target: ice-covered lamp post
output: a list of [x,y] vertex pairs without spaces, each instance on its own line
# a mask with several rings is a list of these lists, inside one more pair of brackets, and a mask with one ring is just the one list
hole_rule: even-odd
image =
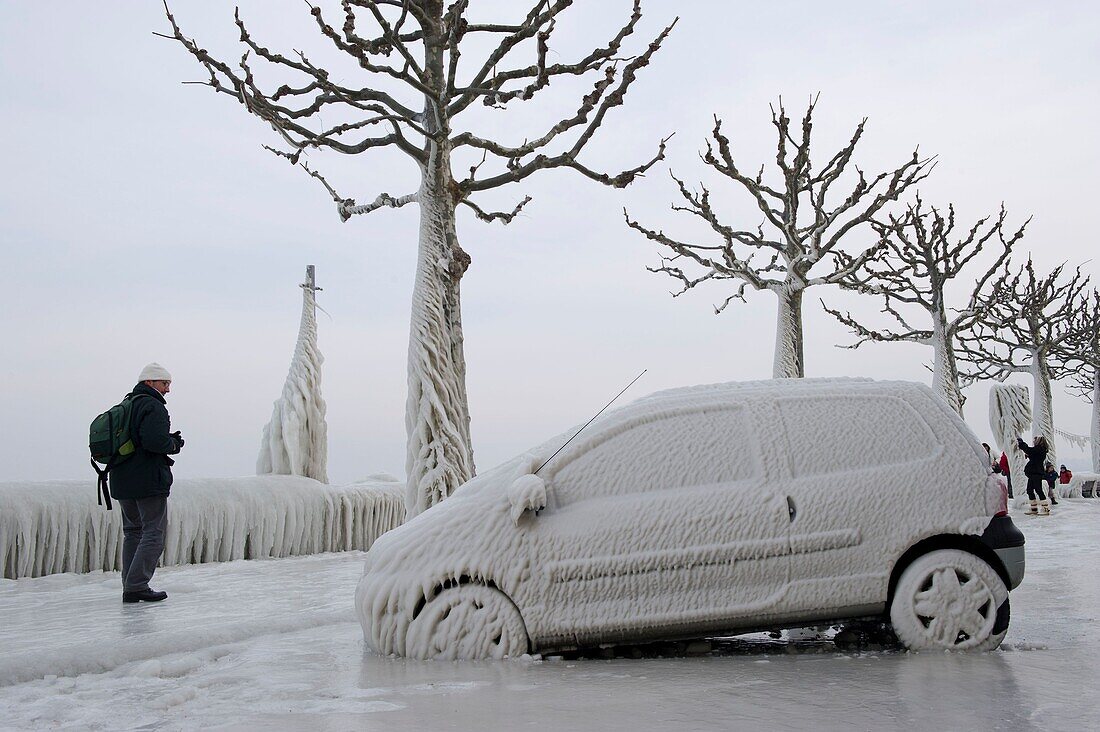
[[271,420],[264,429],[261,447],[257,462],[257,474],[280,474],[306,476],[327,484],[327,425],[325,420],[326,406],[321,394],[321,369],[323,358],[317,346],[316,291],[314,265],[308,265],[306,271],[306,281],[301,286],[303,290],[303,304],[301,321],[297,342],[287,378],[280,398],[275,401]]

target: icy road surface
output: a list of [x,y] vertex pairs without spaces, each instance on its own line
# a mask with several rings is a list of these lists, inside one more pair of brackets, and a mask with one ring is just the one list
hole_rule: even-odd
[[1028,538],[1028,572],[1022,587],[1012,593],[1013,619],[1002,650],[989,654],[909,654],[896,651],[841,651],[828,641],[790,643],[756,635],[734,642],[716,643],[709,654],[640,659],[574,660],[556,658],[484,663],[415,662],[367,654],[353,612],[353,594],[363,560],[361,552],[160,569],[153,584],[170,592],[167,603],[122,606],[117,572],[0,581],[0,725],[1,729],[218,730],[509,730],[520,729],[663,730],[953,730],[1100,729],[1100,501],[1064,501],[1048,519],[1013,515]]

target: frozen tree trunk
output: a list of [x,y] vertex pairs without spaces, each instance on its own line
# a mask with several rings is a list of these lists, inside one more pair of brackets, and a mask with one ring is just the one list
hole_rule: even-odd
[[1018,505],[1026,499],[1024,471],[1026,457],[1016,444],[1017,438],[1026,434],[1032,422],[1032,415],[1027,388],[1019,385],[994,384],[990,391],[989,417],[991,430],[998,449],[1008,457],[1010,473],[1013,480],[1014,494]]
[[1100,473],[1100,370],[1095,370],[1093,379],[1092,406],[1091,441],[1092,465],[1093,472]]
[[934,390],[962,417],[964,398],[961,391],[953,344],[949,336],[946,321],[941,314],[933,319],[932,344],[934,350],[933,379]]
[[418,196],[421,214],[418,258],[413,297],[408,364],[406,486],[406,509],[409,516],[415,515],[444,499],[474,475],[475,470],[469,433],[470,418],[467,399],[460,301],[460,281],[470,262],[469,256],[459,247],[454,225],[455,207],[448,192],[450,180],[448,150],[435,148],[426,166]]
[[777,291],[778,309],[773,368],[773,378],[804,378],[804,348],[802,314],[803,289],[790,291]]
[[307,269],[307,278],[303,286],[303,307],[297,343],[281,397],[275,402],[272,417],[263,432],[261,447],[257,460],[257,474],[278,474],[306,476],[327,484],[327,442],[326,405],[321,394],[321,370],[323,358],[317,346],[317,331],[314,268],[311,264]]
[[1054,432],[1052,398],[1050,382],[1050,371],[1043,354],[1033,350],[1031,364],[1031,371],[1033,378],[1033,435],[1041,435],[1046,438],[1048,449],[1047,461],[1056,464],[1056,451],[1054,439]]

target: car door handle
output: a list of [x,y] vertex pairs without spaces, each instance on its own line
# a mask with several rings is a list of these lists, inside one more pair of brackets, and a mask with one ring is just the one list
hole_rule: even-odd
[[788,511],[789,518],[792,523],[796,516],[797,512],[795,504],[793,500],[790,496],[786,496],[786,500]]

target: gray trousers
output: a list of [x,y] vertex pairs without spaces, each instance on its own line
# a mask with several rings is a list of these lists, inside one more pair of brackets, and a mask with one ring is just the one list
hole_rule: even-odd
[[122,582],[124,592],[147,590],[164,548],[164,540],[167,523],[167,495],[139,499],[118,499],[123,521]]

